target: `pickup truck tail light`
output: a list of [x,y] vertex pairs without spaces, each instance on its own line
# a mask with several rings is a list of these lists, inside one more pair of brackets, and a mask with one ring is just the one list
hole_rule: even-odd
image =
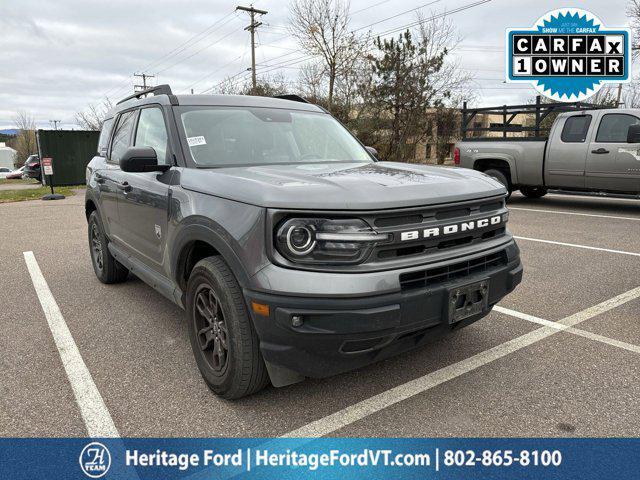
[[454,163],[455,165],[459,165],[460,163],[460,150],[457,146],[454,151]]
[[371,229],[365,222],[359,219],[294,218],[286,221],[276,230],[276,245],[279,252],[288,260],[294,263],[311,264],[352,264],[361,262],[376,244],[390,240],[389,234],[379,234]]

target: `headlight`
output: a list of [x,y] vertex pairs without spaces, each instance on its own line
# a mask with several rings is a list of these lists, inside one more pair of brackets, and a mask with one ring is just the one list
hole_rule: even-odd
[[390,240],[389,234],[379,234],[372,230],[363,220],[355,219],[294,218],[284,221],[276,230],[276,246],[278,251],[288,260],[295,263],[316,264],[358,263],[365,259],[375,245]]

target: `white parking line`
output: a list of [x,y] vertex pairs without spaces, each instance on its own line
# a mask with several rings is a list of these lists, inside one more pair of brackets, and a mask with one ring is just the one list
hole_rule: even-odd
[[29,251],[23,253],[34,287],[48,323],[51,332],[83,419],[90,437],[119,437],[119,434],[101,395],[98,390],[88,369],[85,364],[58,306],[41,271],[33,253]]
[[573,327],[560,324],[547,320],[506,308],[498,306],[494,306],[494,311],[542,325],[550,327],[599,342],[640,354],[640,346],[617,340],[611,338],[587,331]]
[[[558,329],[546,326],[538,329],[458,362],[403,384],[352,405],[283,435],[283,437],[319,437],[327,435],[375,413],[460,376],[558,333]],[[640,297],[640,286],[611,299],[560,320],[558,325],[572,326]]]
[[630,252],[619,250],[596,247],[570,243],[547,240],[541,239],[532,238],[528,237],[514,236],[515,239],[520,240],[536,242],[558,245],[591,250],[600,251],[625,255],[636,256],[640,257],[640,253]]
[[592,201],[591,203],[595,203],[603,201],[613,201],[632,202],[637,203],[640,197],[621,197],[606,195],[580,194],[578,193],[574,194],[564,193],[548,193],[546,197],[554,197],[566,199],[586,199]]
[[600,214],[591,214],[576,212],[564,211],[560,211],[544,209],[537,209],[517,207],[509,207],[509,210],[524,211],[546,213],[568,215],[591,217],[613,219],[623,220],[640,221],[640,217],[628,217],[616,216]]

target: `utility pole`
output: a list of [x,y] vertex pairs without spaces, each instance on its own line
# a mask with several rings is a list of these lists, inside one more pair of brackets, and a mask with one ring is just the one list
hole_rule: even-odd
[[134,73],[134,77],[138,77],[142,78],[142,85],[134,85],[134,93],[137,89],[146,90],[147,88],[147,79],[153,78],[156,76],[143,73],[137,74],[139,73]]
[[617,95],[616,108],[620,108],[621,103],[622,87],[622,83],[619,83],[617,91]]
[[58,130],[57,125],[61,123],[61,120],[49,120],[50,124],[53,126],[54,130]]
[[255,31],[258,27],[262,25],[262,22],[257,22],[255,19],[256,14],[263,15],[269,13],[264,10],[255,9],[252,4],[250,7],[238,6],[237,5],[236,10],[245,11],[249,13],[251,23],[244,30],[250,32],[251,36],[251,54],[252,64],[251,68],[252,74],[252,84],[254,91],[257,83],[256,78],[255,53]]

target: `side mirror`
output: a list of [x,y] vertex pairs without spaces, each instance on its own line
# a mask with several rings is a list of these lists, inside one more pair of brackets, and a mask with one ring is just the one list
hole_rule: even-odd
[[372,155],[377,159],[379,159],[377,150],[373,147],[369,146],[365,146],[365,149]]
[[169,169],[170,165],[159,165],[156,152],[152,147],[129,147],[124,153],[119,162],[120,167],[122,171],[134,173],[143,172],[165,171]]
[[631,125],[628,127],[627,138],[627,143],[640,143],[640,124],[635,124],[637,125]]

